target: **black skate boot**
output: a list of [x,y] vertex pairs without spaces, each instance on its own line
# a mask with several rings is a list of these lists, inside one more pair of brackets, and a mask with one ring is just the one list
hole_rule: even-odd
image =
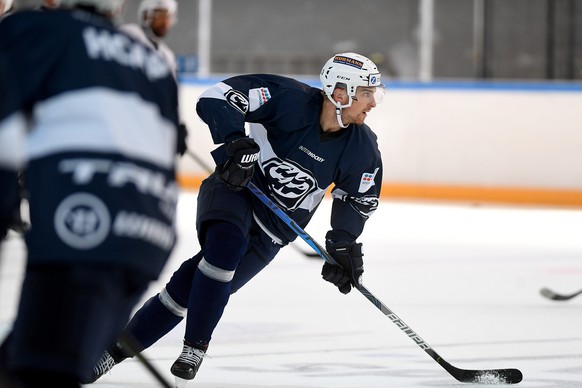
[[84,384],[88,384],[94,382],[106,373],[110,371],[115,365],[130,357],[131,356],[123,347],[120,343],[116,343],[101,355],[101,357],[93,368],[92,374],[90,378],[84,381],[80,381]]
[[183,349],[179,357],[173,364],[171,368],[171,372],[176,378],[176,386],[179,388],[184,387],[187,381],[194,379],[195,376],[206,354],[207,344],[195,345],[193,346],[184,341]]

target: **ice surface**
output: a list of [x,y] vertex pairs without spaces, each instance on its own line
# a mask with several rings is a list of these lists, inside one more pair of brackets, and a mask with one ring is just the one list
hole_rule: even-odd
[[[582,288],[582,214],[581,210],[481,206],[436,203],[383,201],[370,220],[360,241],[364,243],[364,285],[452,365],[465,369],[518,368],[525,377],[518,387],[582,387],[582,296],[563,302],[550,301],[540,295],[539,290],[546,286],[558,292],[570,293]],[[300,252],[311,249],[300,239],[294,248],[286,247],[270,266],[231,298],[196,379],[185,387],[209,388],[310,387],[356,388],[377,387],[476,387],[484,385],[459,383],[361,294],[356,290],[345,296],[320,278],[321,260],[307,257]],[[13,235],[4,245],[0,273],[0,336],[6,332],[14,315],[22,273],[24,248],[21,240]],[[183,259],[190,257],[198,250],[194,224],[196,193],[183,192],[180,199],[178,224],[180,240],[160,280],[151,286],[144,300],[159,290]],[[102,388],[125,387],[160,387],[155,379],[137,359],[123,362],[91,386]],[[184,327],[183,323],[143,353],[172,385],[174,380],[168,369],[181,352]],[[326,199],[306,231],[322,244],[328,227],[330,202]]]

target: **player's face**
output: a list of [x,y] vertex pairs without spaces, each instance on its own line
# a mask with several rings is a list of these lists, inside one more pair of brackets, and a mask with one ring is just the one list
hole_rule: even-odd
[[373,87],[358,87],[356,91],[355,97],[351,97],[353,101],[351,106],[342,110],[342,120],[344,124],[353,123],[360,124],[364,123],[368,113],[383,99],[383,88]]
[[59,1],[57,0],[44,0],[44,5],[47,7],[54,8],[58,6],[59,5]]
[[154,11],[150,26],[155,35],[161,38],[165,36],[168,33],[174,22],[174,17],[168,10],[164,9],[156,9]]

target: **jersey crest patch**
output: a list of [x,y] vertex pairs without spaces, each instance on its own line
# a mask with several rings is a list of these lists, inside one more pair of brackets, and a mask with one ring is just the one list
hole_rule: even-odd
[[288,210],[292,211],[296,210],[309,195],[317,189],[317,182],[310,172],[299,165],[289,160],[283,160],[275,157],[263,163],[264,172],[275,199],[281,206]]
[[361,179],[358,191],[360,193],[364,193],[368,191],[371,187],[375,185],[374,179],[379,169],[377,167],[373,173],[369,173],[367,172],[363,173]]
[[242,93],[233,89],[230,89],[224,94],[226,99],[227,103],[239,111],[244,115],[248,112],[249,108],[249,101],[246,96]]

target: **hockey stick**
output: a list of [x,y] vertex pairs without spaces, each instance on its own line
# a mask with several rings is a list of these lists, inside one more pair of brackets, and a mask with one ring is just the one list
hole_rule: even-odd
[[582,294],[582,289],[578,291],[571,294],[559,294],[547,288],[542,288],[540,291],[541,295],[551,300],[558,301],[566,301],[571,299],[581,294]]
[[201,167],[209,174],[213,172],[215,168],[213,168],[209,165],[201,158],[188,148],[186,152],[192,159],[198,163],[200,167]]
[[[372,294],[362,283],[355,287],[377,308],[385,315],[423,350],[428,354],[451,375],[460,382],[467,383],[500,384],[515,384],[520,382],[523,377],[522,373],[517,369],[500,369],[478,370],[470,370],[458,368],[445,361],[439,354],[391,310]],[[256,196],[296,233],[300,237],[308,244],[324,259],[329,263],[337,265],[337,262],[328,254],[324,248],[320,245],[255,185],[251,181],[246,187]]]
[[138,347],[136,344],[135,339],[128,334],[124,334],[120,340],[121,345],[130,351],[144,366],[155,378],[162,386],[164,388],[174,388],[159,372],[151,363],[148,359],[144,357],[138,349]]
[[[206,162],[192,151],[188,149],[187,148],[186,153],[195,161],[209,174],[211,174],[214,170],[213,168],[209,166]],[[316,253],[312,252],[306,252],[301,249],[297,246],[293,244],[290,244],[296,251],[310,258],[320,258],[320,255]]]

